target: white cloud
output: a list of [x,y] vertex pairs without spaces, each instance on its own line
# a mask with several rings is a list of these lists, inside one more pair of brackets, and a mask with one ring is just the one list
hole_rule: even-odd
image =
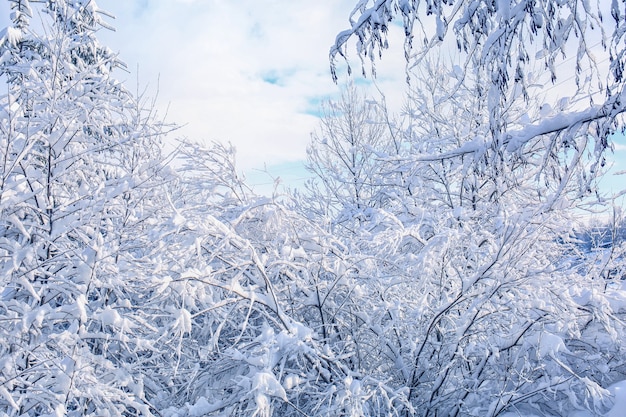
[[[230,141],[237,147],[240,166],[244,170],[303,159],[310,133],[317,125],[317,119],[311,115],[313,103],[338,91],[329,74],[328,50],[337,33],[348,25],[347,19],[355,0],[277,0],[203,1],[179,0],[133,1],[99,0],[98,5],[116,15],[117,32],[100,36],[107,45],[120,52],[120,56],[130,67],[132,73],[125,76],[130,87],[135,81],[135,68],[139,64],[139,85],[150,83],[154,92],[158,78],[159,103],[163,110],[169,104],[168,119],[185,125],[179,133],[192,139]],[[395,69],[398,76],[391,77],[392,81],[400,84],[404,81],[401,43],[394,60],[390,53],[380,65],[381,83],[385,83],[383,66]]]

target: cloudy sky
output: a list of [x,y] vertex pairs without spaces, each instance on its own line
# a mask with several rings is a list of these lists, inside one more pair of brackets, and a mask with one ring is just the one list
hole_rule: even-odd
[[[183,125],[177,134],[199,141],[229,141],[236,146],[238,165],[252,184],[272,183],[271,176],[260,173],[266,166],[271,175],[291,183],[307,174],[300,168],[311,133],[316,127],[320,103],[338,93],[338,87],[332,82],[329,71],[328,51],[338,32],[347,28],[349,15],[356,0],[123,0],[98,0],[99,7],[115,15],[116,32],[101,32],[100,40],[119,54],[131,72],[120,75],[129,87],[147,87],[150,95],[158,94],[158,107],[168,120]],[[389,54],[380,68],[378,82],[392,94],[402,91],[403,75],[403,51],[399,42],[395,55]]]

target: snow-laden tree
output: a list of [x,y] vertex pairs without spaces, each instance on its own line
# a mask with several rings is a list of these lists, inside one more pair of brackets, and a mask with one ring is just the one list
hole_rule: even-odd
[[[581,269],[572,239],[577,207],[581,207],[595,159],[586,152],[589,139],[586,131],[568,134],[569,149],[559,154],[546,152],[559,136],[542,134],[528,139],[524,147],[511,154],[484,145],[491,135],[488,106],[473,90],[458,82],[456,73],[437,67],[415,77],[423,79],[410,98],[411,149],[397,168],[415,179],[413,191],[424,213],[411,226],[418,229],[414,235],[399,227],[397,242],[411,242],[414,272],[395,297],[411,292],[427,306],[405,310],[418,324],[417,347],[410,350],[409,396],[421,415],[497,415],[513,411],[565,416],[581,406],[599,414],[608,403],[602,389],[624,378],[621,361],[614,359],[623,356],[622,318],[624,293],[615,277],[605,280],[602,272]],[[510,128],[521,131],[543,116],[541,107],[520,96],[501,112]],[[398,270],[406,270],[401,249]]]
[[40,26],[28,24],[35,4],[14,1],[14,24],[3,32],[1,72],[9,93],[2,97],[2,184],[0,190],[1,253],[0,342],[0,412],[9,415],[248,415],[357,414],[372,391],[385,392],[384,385],[371,384],[367,390],[360,390],[360,377],[353,373],[350,334],[354,297],[359,288],[346,246],[285,205],[251,196],[236,175],[231,150],[219,145],[207,150],[185,143],[180,151],[187,163],[179,162],[180,176],[165,167],[158,145],[164,128],[110,74],[117,60],[93,35],[103,23],[94,2],[49,2],[37,5],[45,19]]
[[366,97],[357,87],[350,85],[345,88],[340,99],[327,102],[324,106],[319,130],[313,133],[307,151],[307,167],[314,175],[314,180],[307,182],[307,197],[301,201],[307,203],[309,216],[317,221],[325,222],[332,217],[331,229],[336,233],[360,233],[361,225],[380,208],[386,208],[395,212],[406,211],[406,207],[391,207],[403,203],[399,195],[411,192],[406,176],[391,169],[388,162],[406,150],[407,143],[403,134],[403,126],[394,116],[390,115],[386,107],[384,97],[378,100]]
[[[343,91],[341,100],[327,102],[323,107],[320,130],[313,133],[307,151],[308,169],[315,174],[317,179],[323,182],[324,193],[313,198],[313,204],[323,204],[326,200],[326,206],[330,209],[350,211],[349,222],[355,218],[354,212],[364,212],[368,208],[375,205],[381,191],[380,167],[376,165],[376,152],[382,152],[389,144],[387,138],[387,127],[379,113],[380,107],[377,102],[364,100],[355,86],[350,86]],[[344,227],[350,228],[354,225],[349,224]]]
[[[484,144],[505,153],[514,153],[540,135],[551,134],[559,139],[547,144],[546,154],[559,153],[573,145],[572,139],[586,132],[598,163],[602,162],[604,150],[610,146],[609,136],[617,127],[617,119],[625,110],[624,43],[626,6],[621,2],[591,2],[583,0],[499,0],[495,1],[469,0],[446,1],[442,0],[415,1],[411,0],[359,0],[350,16],[350,28],[340,33],[330,51],[331,69],[335,75],[337,56],[347,56],[351,39],[355,40],[357,53],[362,60],[369,56],[372,66],[388,46],[387,33],[400,23],[405,35],[405,52],[409,70],[426,61],[433,50],[458,49],[458,65],[455,71],[460,79],[471,74],[474,92],[486,106],[490,131]],[[546,108],[545,115],[520,130],[509,125],[506,113],[511,101],[518,96],[534,97],[537,84],[543,82],[537,74],[548,73],[552,82],[569,82],[568,92],[549,104],[555,113]],[[457,152],[472,153],[476,150],[467,148]]]
[[[157,337],[137,303],[150,292],[155,280],[141,271],[155,269],[151,259],[160,236],[149,236],[149,226],[167,214],[159,187],[169,180],[160,156],[159,141],[163,128],[110,74],[118,63],[116,57],[96,40],[95,31],[106,24],[94,1],[51,1],[41,5],[23,0],[11,2],[13,22],[0,37],[0,72],[7,91],[0,99],[0,249],[1,287],[0,306],[0,408],[5,415],[94,415],[151,414],[140,373],[136,371],[151,354],[152,339]],[[33,25],[29,24],[37,6],[44,21]]]
[[[157,255],[169,277],[154,295],[150,305],[162,311],[157,327],[162,328],[162,335],[156,343],[160,351],[171,353],[170,360],[163,355],[143,373],[146,390],[149,384],[161,388],[158,393],[151,387],[152,403],[164,415],[256,415],[358,415],[364,403],[363,398],[380,391],[376,398],[384,398],[385,386],[375,384],[361,391],[360,376],[353,373],[353,346],[350,335],[356,296],[362,284],[356,281],[358,267],[352,264],[345,245],[287,205],[250,194],[235,173],[232,149],[218,144],[208,149],[185,142],[180,150],[184,162],[180,168],[181,177],[171,195],[176,232],[166,236],[166,230],[172,230],[169,224],[158,225],[165,250]],[[167,365],[156,366],[160,359]]]
[[[604,388],[623,378],[624,293],[622,287],[623,247],[582,257],[571,234],[572,209],[588,194],[601,161],[606,120],[564,102],[565,116],[548,110],[526,84],[481,91],[490,69],[468,52],[467,70],[436,67],[410,73],[418,83],[409,98],[405,124],[394,125],[382,104],[363,99],[352,89],[328,113],[308,153],[319,180],[304,202],[253,197],[236,173],[232,149],[218,144],[208,149],[182,142],[175,172],[166,166],[158,144],[166,128],[111,76],[117,58],[97,42],[95,30],[106,25],[94,1],[11,1],[14,22],[0,36],[0,77],[7,87],[0,101],[0,411],[7,415],[286,415],[423,415],[494,416],[515,413],[562,415],[583,408],[600,414],[611,404]],[[34,6],[42,12],[43,24],[30,25]],[[404,11],[418,3],[401,2]]]
[[[624,111],[624,4],[619,2],[553,1],[379,1],[359,1],[350,17],[351,28],[339,34],[331,51],[331,66],[334,74],[337,55],[347,56],[350,39],[355,39],[358,56],[374,61],[388,46],[386,35],[400,19],[405,31],[405,54],[413,91],[408,110],[413,133],[407,140],[411,149],[396,167],[414,184],[413,192],[424,209],[411,229],[406,222],[396,222],[396,243],[418,257],[415,283],[401,289],[400,296],[413,290],[428,307],[416,319],[427,327],[416,335],[418,350],[412,349],[409,394],[418,414],[496,415],[508,411],[566,416],[569,410],[585,405],[600,414],[603,406],[602,387],[623,378],[620,362],[612,360],[623,355],[621,320],[624,293],[618,275],[609,273],[620,269],[624,259],[603,251],[603,261],[578,255],[577,246],[569,241],[574,211],[585,196],[596,191],[595,183],[604,163],[604,153]],[[456,55],[455,62],[428,70],[434,55],[443,50],[443,55]],[[389,245],[384,245],[384,262],[390,263]],[[404,255],[397,271],[409,270]]]
[[[500,113],[511,137],[523,138],[518,148],[494,146],[489,103],[476,90],[481,74],[479,70],[464,74],[460,69],[425,60],[422,67],[412,69],[413,89],[408,97],[406,110],[401,139],[386,137],[387,142],[371,147],[369,164],[382,194],[394,197],[372,203],[365,216],[346,198],[342,216],[360,216],[360,228],[342,238],[363,285],[350,311],[354,318],[349,329],[354,374],[363,376],[360,387],[367,388],[365,381],[383,383],[397,401],[385,402],[374,391],[362,405],[365,414],[382,413],[409,415],[492,416],[520,413],[524,415],[566,416],[580,409],[601,415],[612,403],[605,388],[623,379],[625,295],[620,275],[613,272],[623,269],[623,256],[602,252],[602,260],[581,254],[575,236],[577,208],[583,206],[599,167],[589,131],[578,126],[541,130],[559,120],[562,126],[575,118],[548,113],[540,96],[512,95]],[[339,159],[337,145],[316,141],[313,146],[323,147],[326,154]],[[333,178],[342,172],[329,163],[316,174]],[[337,210],[327,210],[330,224],[338,220]]]

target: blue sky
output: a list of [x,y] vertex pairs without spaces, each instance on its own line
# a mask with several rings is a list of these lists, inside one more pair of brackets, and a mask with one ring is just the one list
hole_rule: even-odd
[[[236,147],[238,165],[252,184],[259,184],[257,191],[267,192],[274,178],[281,177],[284,183],[296,185],[307,175],[301,165],[311,133],[318,125],[318,109],[322,101],[337,94],[339,88],[332,82],[329,71],[328,51],[338,32],[347,28],[349,14],[356,0],[100,0],[98,6],[117,17],[110,21],[116,32],[103,30],[98,34],[101,41],[119,54],[129,71],[116,74],[130,89],[147,90],[148,96],[157,96],[157,110],[169,121],[181,125],[178,135],[202,142],[229,141]],[[405,84],[402,30],[391,32],[391,48],[377,65],[378,82],[393,110],[399,109]],[[626,170],[626,143],[623,139],[616,144],[615,170]],[[607,187],[619,188],[626,177],[606,179]],[[8,14],[8,1],[0,0],[0,14],[6,22]],[[359,64],[356,59],[353,66],[358,75]]]

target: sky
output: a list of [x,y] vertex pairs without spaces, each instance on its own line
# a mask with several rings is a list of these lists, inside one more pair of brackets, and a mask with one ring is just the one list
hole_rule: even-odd
[[[118,75],[130,87],[147,88],[148,95],[157,95],[158,110],[170,121],[180,125],[177,135],[205,143],[213,141],[231,142],[237,150],[237,165],[257,191],[268,192],[277,177],[286,185],[297,187],[308,174],[302,167],[311,133],[317,127],[320,104],[339,93],[339,86],[333,83],[329,69],[328,53],[337,33],[348,27],[348,18],[356,0],[121,0],[99,0],[98,6],[116,16],[112,23],[116,32],[101,31],[98,39],[118,53],[130,72]],[[390,94],[400,96],[404,85],[404,56],[400,40],[394,57],[391,53],[381,64],[376,82]],[[348,80],[344,73],[339,84]],[[357,73],[360,67],[357,60],[354,64]]]
[[[320,103],[338,95],[340,87],[332,82],[329,69],[328,53],[337,33],[349,27],[348,17],[357,0],[97,0],[98,6],[116,17],[107,20],[116,30],[99,30],[100,42],[115,51],[127,66],[127,72],[120,71],[115,75],[133,91],[146,91],[147,97],[154,97],[158,113],[168,121],[180,126],[174,135],[207,144],[212,141],[231,142],[237,150],[237,166],[258,193],[270,193],[276,178],[289,187],[299,187],[308,174],[302,167],[311,132],[317,128]],[[405,89],[404,58],[401,28],[392,28],[390,39],[391,47],[377,64],[376,84],[385,94],[392,111],[399,111]],[[621,138],[615,143],[616,153],[612,161],[613,171],[626,170],[626,142]],[[607,188],[621,189],[626,177],[617,178],[610,176],[605,182]],[[7,0],[0,0],[0,15],[5,26],[9,15]],[[352,62],[356,81],[365,84],[360,76],[360,64],[352,52]],[[340,75],[339,85],[347,81],[344,68]],[[371,94],[377,91],[370,85]]]

